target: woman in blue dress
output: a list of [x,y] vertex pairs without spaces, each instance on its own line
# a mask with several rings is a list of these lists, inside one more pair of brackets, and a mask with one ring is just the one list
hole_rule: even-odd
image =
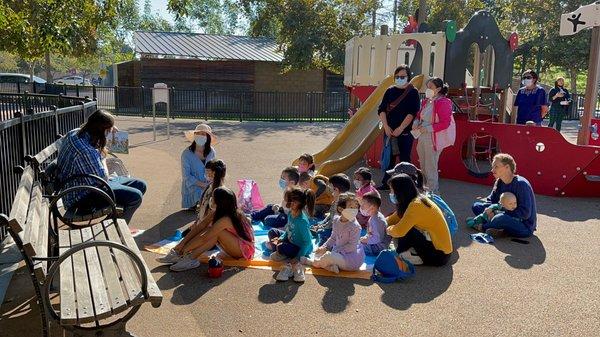
[[215,158],[216,153],[214,149],[211,145],[216,143],[216,139],[209,125],[203,124],[199,124],[194,130],[185,132],[186,139],[192,144],[184,150],[181,156],[182,176],[182,207],[188,209],[195,210],[196,205],[200,199],[203,191],[209,185],[209,181],[205,178],[205,164],[209,161]]

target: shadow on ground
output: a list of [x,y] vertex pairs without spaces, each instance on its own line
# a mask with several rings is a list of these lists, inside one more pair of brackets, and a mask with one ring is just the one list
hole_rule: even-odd
[[342,279],[333,277],[315,276],[316,280],[321,286],[326,288],[326,291],[321,302],[323,309],[328,313],[340,313],[346,310],[347,307],[350,302],[350,298],[355,294],[355,285],[367,286],[372,284],[373,282],[369,280],[355,279]]

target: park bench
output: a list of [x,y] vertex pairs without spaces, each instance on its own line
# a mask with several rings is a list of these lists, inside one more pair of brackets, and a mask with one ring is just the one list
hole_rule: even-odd
[[[51,195],[44,194],[43,173],[39,165],[32,164],[23,168],[19,167],[14,170],[22,175],[9,215],[0,214],[0,225],[6,226],[21,253],[30,272],[40,309],[44,336],[49,336],[49,322],[56,323],[77,336],[126,336],[125,323],[137,313],[142,303],[149,302],[155,307],[161,306],[162,295],[142,257],[125,221],[117,218],[114,199],[100,188],[88,186],[75,186]],[[75,226],[52,225],[51,216],[52,208],[66,192],[79,189],[87,189],[103,196],[110,204],[112,215],[99,222]],[[27,159],[33,163],[44,163],[56,150],[46,148],[35,156]]]

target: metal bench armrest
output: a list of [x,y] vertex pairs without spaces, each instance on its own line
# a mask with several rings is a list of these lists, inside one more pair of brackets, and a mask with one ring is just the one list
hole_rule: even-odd
[[106,192],[109,193],[110,190],[110,192],[109,196],[111,197],[113,201],[117,201],[116,200],[114,192],[110,186],[107,181],[96,175],[90,174],[78,174],[70,177],[64,181],[61,182],[57,189],[57,191],[61,191],[66,184],[72,181],[82,178],[88,178],[92,179],[97,182],[103,187],[106,188]]

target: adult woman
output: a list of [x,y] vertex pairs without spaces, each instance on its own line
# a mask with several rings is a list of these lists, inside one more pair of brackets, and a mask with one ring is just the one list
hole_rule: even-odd
[[[516,170],[516,164],[512,156],[503,153],[499,153],[494,156],[492,163],[492,172],[496,180],[491,193],[483,202],[475,202],[472,207],[472,211],[476,215],[486,212],[490,221],[481,225],[474,226],[474,229],[485,232],[488,229],[499,229],[504,231],[507,235],[515,237],[530,237],[536,229],[536,220],[537,220],[535,196],[528,180],[521,176],[515,174]],[[492,204],[499,203],[500,195],[505,192],[511,192],[517,197],[517,208],[511,211],[507,210],[495,215],[493,209],[489,208]]]
[[430,199],[419,193],[414,183],[413,178],[405,174],[400,174],[392,177],[388,182],[391,188],[390,199],[396,206],[396,212],[387,218],[388,225],[387,232],[392,238],[397,238],[396,251],[408,261],[416,265],[424,264],[438,266],[444,265],[448,262],[453,249],[450,233],[442,212]]
[[437,134],[449,128],[452,120],[452,101],[445,96],[448,92],[448,87],[441,78],[434,77],[428,80],[425,95],[426,96],[421,105],[421,109],[417,115],[417,120],[413,127],[413,134],[418,137],[417,150],[421,169],[425,177],[425,185],[430,192],[439,194],[438,171],[438,165],[439,157],[444,148],[451,145],[438,140]]
[[[379,117],[383,125],[385,136],[392,141],[396,143],[399,151],[400,161],[410,162],[413,142],[413,138],[410,133],[414,118],[419,109],[419,94],[417,89],[413,87],[410,83],[412,76],[410,69],[407,65],[401,65],[394,70],[395,85],[387,89],[378,110]],[[386,190],[389,177],[386,172],[382,180],[382,184],[378,189]],[[395,160],[391,160],[386,170],[393,168],[395,164]]]
[[173,265],[169,268],[173,271],[182,271],[195,268],[200,265],[198,258],[217,244],[222,251],[235,258],[251,259],[254,254],[254,236],[251,224],[237,206],[237,199],[233,191],[225,187],[218,187],[212,192],[211,208],[215,211],[204,218],[199,226],[195,226],[187,236],[165,256],[157,259],[158,262]]
[[[59,150],[57,161],[58,173],[58,181],[62,184],[63,189],[73,186],[83,184],[91,186],[98,186],[98,182],[90,178],[78,178],[74,180],[68,181],[71,177],[82,174],[90,174],[95,175],[107,181],[115,195],[117,206],[123,207],[123,218],[129,223],[137,208],[141,205],[143,196],[147,187],[145,182],[140,179],[121,177],[108,177],[106,169],[102,159],[106,154],[107,135],[114,128],[114,117],[109,113],[103,110],[98,110],[89,116],[88,120],[80,128],[70,131],[65,137]],[[76,206],[82,209],[88,209],[94,206],[102,206],[103,202],[98,196],[84,191],[77,191],[64,196],[63,201],[66,207]]]
[[528,70],[523,73],[522,77],[524,86],[520,88],[515,99],[514,106],[517,107],[517,124],[525,124],[529,121],[533,121],[536,125],[540,126],[543,118],[548,111],[548,104],[545,91],[542,87],[537,84],[538,80],[538,76],[533,70]]
[[181,156],[182,176],[182,208],[195,209],[197,204],[201,197],[204,190],[209,184],[205,176],[205,164],[216,157],[216,153],[214,149],[211,145],[216,143],[216,139],[209,125],[204,124],[200,124],[192,131],[186,131],[185,134],[186,139],[191,142],[190,146],[184,150]]
[[560,132],[563,118],[567,114],[570,103],[571,98],[569,92],[564,86],[564,78],[560,77],[555,81],[555,87],[551,89],[548,95],[550,99],[551,103],[549,114],[550,116],[549,127],[553,127],[556,122],[556,130]]

